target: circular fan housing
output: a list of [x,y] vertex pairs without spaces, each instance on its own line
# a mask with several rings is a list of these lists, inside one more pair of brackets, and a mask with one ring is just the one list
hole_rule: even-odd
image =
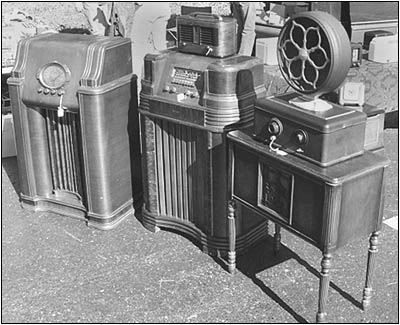
[[299,13],[285,23],[279,35],[278,42],[278,62],[280,70],[288,84],[297,91],[306,95],[318,96],[333,91],[342,83],[346,76],[351,65],[351,47],[349,38],[343,26],[336,18],[325,12],[314,11]]

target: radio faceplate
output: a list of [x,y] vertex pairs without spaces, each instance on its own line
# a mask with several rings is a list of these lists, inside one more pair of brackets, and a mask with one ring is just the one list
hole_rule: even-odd
[[288,103],[299,95],[292,93],[258,100],[255,106],[254,139],[271,144],[271,137],[275,139],[270,147],[276,147],[280,149],[297,155],[321,166],[328,166],[364,153],[364,145],[366,114],[362,112],[346,109],[338,105],[333,104],[333,108],[323,112],[305,110]]
[[[221,130],[228,125],[238,122],[250,122],[253,118],[254,99],[265,96],[265,87],[263,79],[263,63],[257,58],[238,55],[223,59],[180,53],[175,49],[165,51],[158,55],[146,55],[145,60],[145,77],[142,81],[141,108],[154,114],[160,114],[159,106],[161,102],[172,108],[187,111],[197,111],[196,116],[200,115],[204,116],[204,121],[186,121],[198,126],[219,128]],[[163,116],[176,119],[176,114],[172,110],[163,109]],[[149,105],[145,104],[150,101]]]

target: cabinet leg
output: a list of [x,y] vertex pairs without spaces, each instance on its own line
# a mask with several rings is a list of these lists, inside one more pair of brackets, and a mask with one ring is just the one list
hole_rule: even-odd
[[229,241],[228,262],[228,269],[229,273],[233,273],[236,268],[236,253],[235,246],[236,236],[235,217],[236,209],[236,205],[235,201],[231,200],[228,203],[228,235]]
[[316,317],[316,323],[327,323],[327,315],[326,308],[328,293],[330,278],[330,273],[332,254],[323,254],[323,257],[321,263],[320,281],[319,290],[319,294],[318,311]]
[[276,256],[279,253],[281,244],[281,229],[280,225],[275,223],[275,231],[273,245],[273,251]]
[[363,291],[363,295],[362,302],[363,310],[367,310],[370,307],[372,295],[372,279],[374,274],[376,254],[378,250],[377,248],[379,232],[373,232],[370,237],[369,242],[369,246],[367,266],[365,286]]

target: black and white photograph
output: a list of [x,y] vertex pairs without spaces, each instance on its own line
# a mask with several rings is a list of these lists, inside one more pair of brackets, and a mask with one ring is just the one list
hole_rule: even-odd
[[165,324],[274,324],[295,323],[399,324],[399,240],[398,231],[399,165],[398,31],[399,1],[219,2],[118,1],[114,2],[42,1],[1,1],[2,28],[1,137],[2,166],[1,225],[1,324]]

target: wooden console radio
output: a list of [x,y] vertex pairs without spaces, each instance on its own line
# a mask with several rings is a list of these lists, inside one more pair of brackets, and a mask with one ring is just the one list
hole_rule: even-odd
[[21,188],[20,199],[24,206],[33,210],[52,211],[60,214],[85,220],[91,226],[105,230],[115,227],[127,216],[133,213],[133,197],[138,198],[141,194],[141,181],[139,133],[137,106],[136,76],[132,74],[131,51],[131,44],[129,39],[60,33],[51,33],[37,36],[21,40],[18,46],[16,63],[8,80],[16,135],[17,157]]
[[[139,111],[141,116],[141,136],[143,149],[144,203],[141,221],[146,228],[156,232],[159,228],[178,230],[200,244],[203,250],[212,253],[226,253],[228,249],[228,236],[226,216],[227,186],[227,159],[226,132],[251,125],[253,118],[254,103],[256,99],[264,97],[266,92],[263,80],[263,64],[259,59],[235,54],[236,44],[236,24],[233,18],[201,13],[195,13],[189,16],[180,16],[177,21],[178,35],[178,48],[167,50],[159,54],[148,54],[145,58],[145,70],[142,88]],[[266,233],[267,223],[260,216],[246,216],[242,221],[237,240],[237,249],[241,250],[249,246]]]

